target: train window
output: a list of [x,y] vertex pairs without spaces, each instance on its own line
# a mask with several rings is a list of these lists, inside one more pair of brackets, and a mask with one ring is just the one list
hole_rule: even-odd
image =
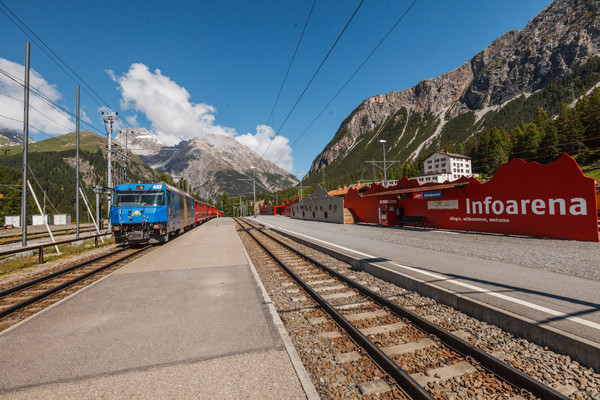
[[165,199],[164,192],[157,191],[159,192],[146,192],[141,194],[140,198],[140,202],[144,205],[160,206],[165,205]]
[[132,191],[117,191],[115,195],[115,199],[114,204],[116,207],[131,206],[160,206],[165,205],[165,196],[164,192],[160,191],[146,191],[142,192]]

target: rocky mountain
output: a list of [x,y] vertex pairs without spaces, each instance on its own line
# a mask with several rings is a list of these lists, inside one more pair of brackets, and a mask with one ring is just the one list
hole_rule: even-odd
[[[115,136],[114,140],[122,146],[125,147],[134,154],[147,155],[155,153],[166,145],[156,136],[144,128],[130,128],[128,129],[122,130]],[[127,142],[127,146],[125,146],[125,142]]]
[[[23,134],[15,130],[11,129],[0,128],[0,146],[14,146],[23,144]],[[28,143],[35,143],[34,139],[29,138]]]
[[[152,167],[159,171],[168,173],[176,179],[185,179],[190,183],[194,191],[204,198],[216,198],[225,191],[230,195],[251,195],[253,191],[252,181],[254,173],[256,180],[256,192],[272,191],[296,185],[298,181],[294,176],[276,165],[264,159],[260,155],[228,136],[212,135],[207,135],[201,139],[183,141],[173,147],[164,147],[152,155],[139,155]],[[254,172],[251,166],[255,167]]]
[[[378,95],[364,100],[343,122],[332,140],[312,163],[308,176],[316,174],[328,165],[327,176],[350,170],[364,169],[364,160],[382,160],[380,139],[387,139],[386,151],[388,158],[403,162],[415,160],[429,152],[441,149],[446,144],[464,143],[468,138],[496,123],[510,129],[521,120],[531,120],[538,107],[556,113],[561,102],[569,103],[600,81],[579,79],[578,86],[561,86],[561,91],[548,92],[551,83],[580,71],[600,54],[600,2],[589,0],[556,0],[530,21],[523,30],[509,32],[499,37],[483,50],[458,68],[435,78],[423,80],[413,87],[405,90]],[[527,103],[529,97],[544,90],[544,94]],[[498,116],[504,112],[506,118],[502,121]]]

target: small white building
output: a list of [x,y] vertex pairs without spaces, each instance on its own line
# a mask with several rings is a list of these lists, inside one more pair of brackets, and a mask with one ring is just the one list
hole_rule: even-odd
[[471,162],[471,158],[463,155],[439,151],[433,153],[424,160],[424,175],[417,177],[420,183],[453,181],[463,176],[469,177],[473,176]]
[[21,216],[5,216],[5,225],[11,225],[15,227],[20,227],[21,225]]
[[53,224],[56,225],[70,225],[71,223],[71,215],[69,214],[57,214],[53,215]]
[[421,184],[422,185],[426,183],[442,183],[446,181],[450,181],[455,180],[452,178],[452,174],[442,173],[437,173],[439,174],[424,175],[418,176],[412,179],[417,179],[420,185]]
[[43,215],[32,215],[32,225],[41,225],[50,224],[51,222],[51,218],[50,214],[47,214]]

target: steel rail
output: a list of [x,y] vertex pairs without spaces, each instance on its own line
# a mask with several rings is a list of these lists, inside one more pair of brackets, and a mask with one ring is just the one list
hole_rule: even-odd
[[4,297],[13,293],[30,287],[34,285],[64,274],[76,269],[83,267],[86,265],[120,253],[130,248],[131,247],[125,247],[113,252],[105,254],[83,262],[77,264],[43,276],[34,279],[12,287],[0,291],[0,298]]
[[66,288],[71,285],[87,278],[97,273],[144,251],[153,246],[148,245],[133,253],[120,258],[73,279],[69,281],[47,290],[21,302],[13,305],[0,311],[0,319],[20,309],[36,302],[50,295]]
[[336,322],[339,326],[343,328],[358,345],[365,349],[372,359],[389,375],[398,383],[400,388],[409,396],[415,400],[434,400],[434,397],[424,388],[415,381],[412,377],[396,364],[393,360],[334,308],[330,303],[325,300],[288,266],[263,245],[250,231],[246,231],[266,253],[271,257],[313,298]]
[[536,380],[528,375],[454,335],[405,308],[395,303],[375,292],[318,261],[306,255],[260,229],[260,232],[312,263],[356,289],[366,296],[370,297],[377,303],[388,308],[398,317],[407,319],[416,326],[425,332],[436,336],[446,345],[464,356],[470,357],[479,363],[486,369],[505,381],[517,388],[526,390],[539,398],[553,400],[568,400],[569,398],[550,387]]
[[[6,236],[0,237],[0,245],[8,244],[22,241],[20,240],[21,233],[11,236]],[[63,236],[71,234],[75,234],[75,231],[72,228],[66,229],[53,230],[52,233],[56,236]],[[47,238],[49,236],[47,232],[41,232],[39,233],[34,233],[27,236],[28,240]],[[91,232],[96,231],[92,226],[92,228],[81,229],[80,232],[84,233],[87,232]]]

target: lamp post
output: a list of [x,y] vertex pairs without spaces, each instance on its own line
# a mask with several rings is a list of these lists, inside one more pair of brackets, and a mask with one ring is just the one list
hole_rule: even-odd
[[384,180],[384,186],[387,187],[387,172],[386,163],[385,150],[385,146],[386,140],[381,139],[379,142],[382,143],[383,147],[383,162]]
[[304,199],[303,198],[302,182],[302,178],[303,174],[298,174],[299,178],[300,176],[300,200]]

